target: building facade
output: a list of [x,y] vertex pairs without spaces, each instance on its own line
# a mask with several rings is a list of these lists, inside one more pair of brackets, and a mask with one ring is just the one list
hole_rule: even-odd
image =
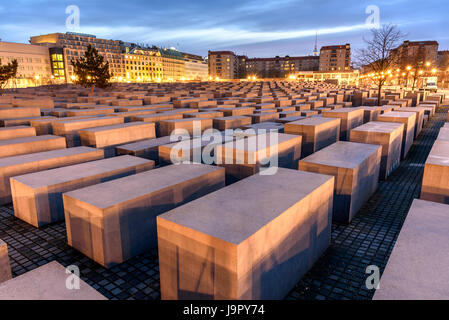
[[124,78],[117,79],[121,82],[124,80],[132,82],[153,82],[162,81],[163,77],[163,64],[162,57],[158,49],[154,48],[134,48],[124,53],[125,69],[126,74]]
[[344,45],[323,46],[320,51],[319,64],[319,71],[325,72],[328,71],[350,71],[351,67],[351,51],[350,44],[346,44]]
[[238,72],[238,60],[236,55],[231,51],[209,51],[208,55],[208,59],[209,75],[212,79],[233,79],[237,78]]
[[207,81],[209,76],[208,67],[208,63],[200,56],[187,53],[182,53],[184,57],[185,65],[185,80],[192,80]]
[[[124,56],[122,53],[123,46],[121,41],[115,40],[100,39],[93,35],[68,32],[66,33],[56,33],[31,37],[29,42],[33,44],[45,46],[56,51],[62,51],[64,67],[65,71],[64,75],[60,74],[55,74],[55,78],[64,78],[64,80],[69,82],[74,79],[73,67],[70,63],[72,59],[77,59],[83,56],[89,44],[98,50],[99,54],[103,56],[108,63],[109,61],[110,71],[114,80],[126,77]],[[55,57],[51,54],[51,64],[60,63],[60,60],[53,60],[59,56]]]
[[159,51],[161,55],[162,59],[163,73],[163,81],[176,81],[185,79],[185,71],[186,71],[184,58],[181,52],[171,48],[160,48]]
[[397,48],[391,51],[390,57],[395,60],[396,66],[404,70],[409,66],[413,69],[418,69],[426,67],[436,67],[438,59],[438,49],[439,45],[437,41],[417,41],[413,42],[408,40],[403,42],[403,44]]
[[17,75],[15,79],[11,80],[7,86],[9,88],[18,88],[41,85],[52,83],[53,79],[50,64],[50,54],[48,48],[40,46],[28,44],[5,42],[0,41],[0,56],[1,64],[5,65],[17,59],[18,65]]
[[319,57],[312,56],[296,57],[280,57],[278,56],[273,58],[254,58],[246,59],[245,66],[247,76],[255,76],[265,78],[282,78],[300,71],[317,71],[319,67]]

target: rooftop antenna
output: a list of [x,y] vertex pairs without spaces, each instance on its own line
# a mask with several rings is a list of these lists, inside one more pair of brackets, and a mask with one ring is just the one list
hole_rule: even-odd
[[317,41],[318,31],[316,31],[315,44],[313,54],[314,56],[318,56],[319,54],[318,50]]

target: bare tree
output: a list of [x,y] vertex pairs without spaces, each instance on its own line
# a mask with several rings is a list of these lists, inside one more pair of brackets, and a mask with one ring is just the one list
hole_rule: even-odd
[[358,50],[356,57],[358,64],[367,68],[376,75],[374,78],[378,89],[378,104],[380,107],[382,88],[387,80],[389,74],[395,66],[395,61],[390,54],[392,50],[398,47],[404,36],[402,32],[395,25],[387,24],[382,26],[378,29],[370,29],[372,38],[370,39],[363,39],[366,44],[366,48]]

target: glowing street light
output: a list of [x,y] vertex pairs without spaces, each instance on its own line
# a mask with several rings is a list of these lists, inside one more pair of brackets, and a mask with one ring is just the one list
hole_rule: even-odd
[[431,72],[432,72],[434,75],[437,71],[434,67]]
[[426,62],[426,66],[428,67],[432,64],[430,62]]
[[407,69],[409,72],[411,70],[411,66],[407,66],[406,70]]

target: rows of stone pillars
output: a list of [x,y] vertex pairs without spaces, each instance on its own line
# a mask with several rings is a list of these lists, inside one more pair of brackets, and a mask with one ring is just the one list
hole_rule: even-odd
[[[445,95],[393,90],[384,93],[378,107],[377,92],[373,89],[342,87],[321,83],[265,82],[222,83],[128,84],[92,94],[85,90],[73,87],[56,89],[44,88],[21,89],[0,96],[0,204],[12,203],[15,217],[37,228],[65,221],[68,245],[107,269],[158,247],[161,294],[163,299],[282,299],[330,246],[331,221],[349,223],[377,188],[379,179],[385,180],[407,156],[414,140],[444,102]],[[0,253],[0,297],[66,298],[75,300],[78,296],[62,283],[53,290],[43,292],[32,287],[33,279],[44,277],[50,286],[66,271],[55,262],[11,279],[6,243],[2,242]],[[445,203],[449,196],[443,179],[448,149],[443,128],[428,161],[431,168],[425,174],[422,199]],[[87,297],[105,298],[83,282]],[[393,298],[399,294],[390,292],[387,284],[383,297]],[[431,164],[432,159],[440,161],[438,166]]]

